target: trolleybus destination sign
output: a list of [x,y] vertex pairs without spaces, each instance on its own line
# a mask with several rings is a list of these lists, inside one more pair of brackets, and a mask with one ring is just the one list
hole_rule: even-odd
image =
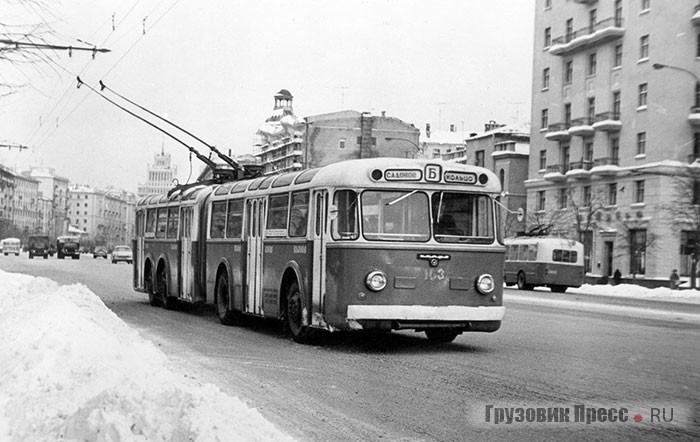
[[386,181],[420,181],[422,178],[422,171],[414,169],[387,169],[384,174]]
[[464,172],[446,171],[444,175],[444,180],[446,183],[469,184],[476,184],[477,181],[476,174],[472,173]]

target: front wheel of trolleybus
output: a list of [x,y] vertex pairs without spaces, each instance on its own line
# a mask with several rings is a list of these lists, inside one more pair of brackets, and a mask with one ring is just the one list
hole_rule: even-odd
[[216,289],[215,291],[216,295],[216,311],[221,323],[228,326],[237,325],[240,320],[240,313],[235,310],[230,308],[231,304],[231,300],[230,287],[226,271],[222,271],[217,278]]
[[303,317],[304,312],[303,307],[302,296],[296,281],[290,284],[286,292],[286,304],[283,310],[283,326],[288,330],[295,342],[304,343],[310,343],[314,336],[314,331],[304,324]]

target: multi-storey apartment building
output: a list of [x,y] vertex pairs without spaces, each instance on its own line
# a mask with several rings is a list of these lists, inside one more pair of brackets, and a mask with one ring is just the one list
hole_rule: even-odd
[[42,224],[42,214],[39,210],[39,181],[25,174],[15,174],[14,180],[15,188],[13,199],[13,223],[20,233],[20,238],[24,241],[30,234],[41,233],[46,233],[41,230]]
[[45,233],[49,235],[52,240],[59,236],[67,233],[68,229],[67,213],[69,181],[67,178],[57,175],[54,168],[33,168],[27,173],[23,174],[37,180],[39,193],[43,199],[47,199],[51,201],[50,210],[43,215],[45,218],[44,224],[48,229]]
[[377,157],[415,157],[422,154],[419,144],[419,130],[413,126],[393,117],[388,117],[383,111],[379,117],[368,113],[348,110],[306,117],[302,119],[294,115],[292,104],[293,96],[283,88],[275,96],[275,103],[272,114],[258,130],[259,142],[255,145],[254,154],[264,168],[263,173],[270,174],[316,167],[344,160]]
[[82,185],[73,185],[70,190],[70,197],[68,214],[71,226],[83,232],[83,242],[89,246],[96,245],[105,245],[110,246],[129,244],[134,235],[135,209],[135,195],[113,189],[102,190]]
[[587,269],[594,274],[611,275],[617,268],[625,275],[643,275],[647,278],[667,277],[675,267],[686,276],[690,271],[690,254],[700,238],[690,219],[680,219],[678,208],[698,202],[683,197],[679,177],[693,173],[689,164],[700,157],[700,16],[697,0],[536,0],[531,146],[527,187],[528,222],[541,225],[544,231],[584,241]]
[[177,167],[172,165],[171,154],[165,154],[163,146],[161,152],[154,155],[154,160],[153,164],[149,164],[147,168],[147,178],[146,182],[138,185],[137,195],[141,197],[154,193],[165,193],[173,187],[173,181],[177,176]]

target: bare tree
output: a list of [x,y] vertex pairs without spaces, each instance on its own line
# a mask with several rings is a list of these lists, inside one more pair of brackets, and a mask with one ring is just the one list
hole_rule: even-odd
[[697,265],[700,260],[700,169],[695,163],[683,170],[678,172],[674,177],[674,185],[676,196],[674,200],[664,208],[671,214],[672,222],[675,228],[682,232],[686,232],[686,243],[682,245],[683,249],[691,256],[691,261],[690,276],[691,288],[696,288]]

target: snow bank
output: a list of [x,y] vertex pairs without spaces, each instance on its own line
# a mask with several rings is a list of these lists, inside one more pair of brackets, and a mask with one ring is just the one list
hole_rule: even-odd
[[627,298],[641,299],[700,304],[700,291],[696,290],[673,290],[661,287],[652,289],[632,284],[606,285],[593,285],[585,284],[579,288],[571,288],[567,289],[568,293],[586,294]]
[[0,440],[23,441],[85,440],[96,441],[142,441],[151,440],[184,441],[224,441],[231,440],[272,441],[291,440],[253,409],[248,407],[237,398],[228,396],[211,384],[202,386],[168,369],[166,356],[149,341],[143,339],[105,306],[99,298],[83,285],[61,286],[51,280],[0,271]]

